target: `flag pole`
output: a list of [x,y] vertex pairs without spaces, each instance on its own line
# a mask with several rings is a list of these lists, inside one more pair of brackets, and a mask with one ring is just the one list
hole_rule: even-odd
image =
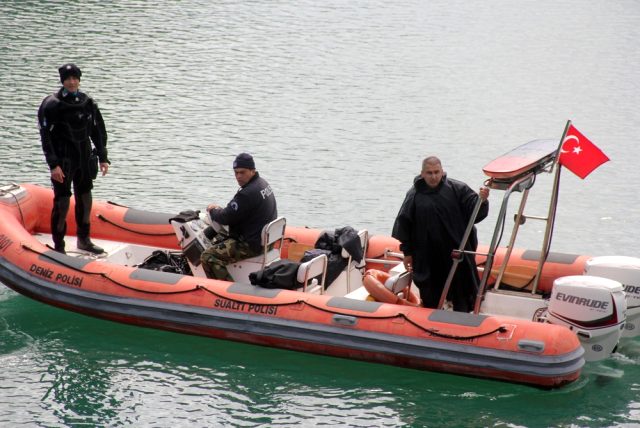
[[554,167],[558,165],[560,156],[564,142],[565,139],[569,129],[572,123],[571,120],[567,120],[567,122],[561,138],[560,141],[556,157],[554,161]]
[[537,288],[540,278],[543,266],[548,256],[549,252],[555,219],[558,200],[561,166],[559,162],[563,144],[570,126],[571,126],[571,120],[568,120],[559,143],[558,149],[553,164],[553,168],[555,168],[554,180],[552,187],[552,192],[547,219],[547,223],[544,236],[540,258],[537,268],[533,283],[532,294],[536,293]]

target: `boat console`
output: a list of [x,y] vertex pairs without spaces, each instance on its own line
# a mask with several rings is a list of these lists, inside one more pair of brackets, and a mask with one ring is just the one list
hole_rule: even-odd
[[178,242],[191,269],[193,276],[207,278],[200,260],[200,257],[204,250],[213,244],[212,240],[216,234],[216,230],[221,230],[220,224],[214,224],[211,220],[207,221],[207,215],[201,215],[198,211],[192,211],[188,212],[184,212],[169,221],[172,226],[178,239]]

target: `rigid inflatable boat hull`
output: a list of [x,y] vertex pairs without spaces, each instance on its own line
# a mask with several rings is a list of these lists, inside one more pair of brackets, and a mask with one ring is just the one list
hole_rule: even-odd
[[[48,232],[51,191],[26,184],[21,192],[9,197],[0,195],[0,281],[19,293],[44,303],[91,316],[134,325],[326,355],[527,384],[545,388],[554,388],[577,380],[584,362],[583,350],[575,335],[564,327],[504,317],[459,313],[278,289],[265,289],[247,284],[232,283],[144,269],[109,262],[100,258],[74,257],[49,250],[35,235]],[[92,213],[92,237],[177,250],[178,245],[168,222],[169,215],[141,211],[95,201]],[[321,231],[302,228],[287,228],[288,242],[314,243]],[[68,219],[70,240],[73,232],[72,219]],[[286,244],[282,252],[286,257]]]

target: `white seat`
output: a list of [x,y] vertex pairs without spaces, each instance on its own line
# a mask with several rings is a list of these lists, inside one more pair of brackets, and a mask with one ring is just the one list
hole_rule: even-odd
[[[300,264],[297,274],[297,281],[302,284],[302,292],[308,292],[307,287],[311,293],[317,290],[316,285],[319,289],[319,293],[324,295],[324,288],[328,259],[325,254],[322,254],[306,262]],[[319,282],[314,278],[321,276],[321,278]]]
[[342,258],[349,258],[346,269],[347,275],[346,274],[347,281],[347,293],[363,285],[362,284],[363,271],[361,271],[365,266],[365,261],[368,244],[368,229],[363,229],[358,232],[363,252],[362,260],[359,261],[353,260],[352,256],[347,253],[343,248],[342,251]]
[[412,276],[410,272],[406,270],[400,273],[389,277],[385,282],[385,287],[393,293],[397,294],[404,290],[411,285],[412,281]]
[[347,264],[344,269],[327,289],[328,294],[336,296],[343,296],[362,286],[363,271],[365,266],[365,260],[368,247],[368,230],[364,229],[358,232],[358,233],[363,251],[363,258],[359,261],[354,260],[350,254],[343,248],[341,254],[343,258],[347,259]]
[[[261,242],[263,249],[262,254],[227,265],[227,269],[235,282],[239,282],[250,283],[249,278],[249,274],[263,269],[272,263],[280,259],[280,251],[283,243],[286,224],[286,218],[280,217],[264,226],[261,235]],[[273,245],[279,241],[279,245]]]

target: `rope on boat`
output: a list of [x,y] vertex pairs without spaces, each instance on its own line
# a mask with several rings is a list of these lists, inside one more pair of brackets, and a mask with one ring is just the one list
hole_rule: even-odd
[[[430,335],[449,339],[466,341],[490,335],[497,332],[503,333],[507,331],[506,326],[500,326],[488,332],[467,336],[452,335],[441,333],[436,329],[426,328],[411,319],[405,313],[400,313],[393,315],[376,316],[370,315],[355,315],[351,313],[340,312],[316,305],[305,300],[299,299],[293,302],[283,303],[269,303],[273,306],[286,306],[300,304],[305,304],[310,307],[327,313],[339,315],[352,316],[364,319],[389,319],[402,318],[415,327]],[[252,302],[247,302],[242,300],[234,299],[218,293],[204,286],[198,286],[203,290],[217,297],[232,301],[238,303],[244,303],[249,304]]]
[[[488,332],[467,336],[449,335],[451,334],[441,333],[436,329],[424,327],[410,318],[405,313],[398,313],[394,315],[372,316],[374,315],[356,315],[329,309],[314,304],[302,299],[298,299],[292,302],[276,303],[269,303],[269,305],[280,307],[304,304],[317,310],[336,315],[352,316],[356,318],[367,319],[390,319],[402,318],[415,327],[430,335],[443,338],[457,340],[466,341],[490,335],[499,332],[507,332],[506,326],[500,326]],[[129,286],[113,279],[103,272],[92,272],[77,268],[66,263],[43,252],[37,251],[28,245],[23,243],[22,248],[54,261],[70,269],[84,274],[97,275],[123,288],[134,291],[147,294],[166,295],[188,293],[199,290],[202,290],[214,296],[238,303],[251,304],[252,302],[236,299],[216,292],[205,286],[197,284],[194,288],[185,290],[169,291],[164,292],[160,291],[155,291],[143,290]]]
[[20,186],[14,183],[11,183],[11,187],[10,188],[5,190],[3,189],[0,190],[0,195],[4,196],[4,195],[8,194],[12,196],[18,209],[22,226],[26,228],[25,220],[24,219],[24,215],[19,201],[16,195],[11,191],[20,189]]
[[153,233],[143,232],[131,229],[123,226],[108,219],[101,214],[98,214],[98,218],[103,221],[112,225],[120,229],[130,232],[142,235],[151,236],[173,236],[174,234],[173,232],[169,233]]
[[497,332],[502,333],[506,332],[507,328],[504,326],[500,326],[489,332],[468,336],[462,336],[452,335],[440,333],[435,329],[425,329],[430,334],[439,337],[458,340],[470,340],[481,337],[490,335]]

